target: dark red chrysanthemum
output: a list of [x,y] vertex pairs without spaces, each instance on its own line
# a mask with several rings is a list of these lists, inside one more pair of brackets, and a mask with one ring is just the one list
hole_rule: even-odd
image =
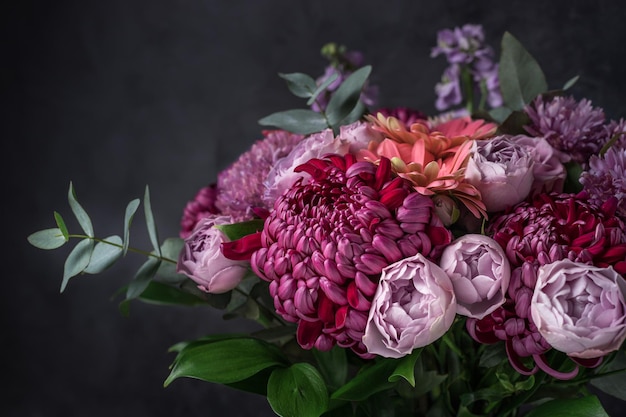
[[411,184],[403,178],[392,176],[390,160],[382,158],[378,166],[368,162],[357,162],[353,155],[339,156],[334,155],[323,159],[313,159],[296,168],[311,175],[308,182],[299,181],[276,201],[274,209],[266,220],[261,239],[262,248],[252,255],[251,263],[255,272],[270,283],[269,287],[277,312],[289,321],[298,323],[297,338],[301,347],[327,350],[336,344],[342,347],[348,347],[363,357],[370,357],[361,341],[371,303],[382,269],[390,264],[418,253],[433,259],[439,258],[442,250],[451,240],[451,235],[434,213],[431,199],[413,191]]
[[[484,343],[492,343],[502,340],[506,342],[507,351],[511,364],[521,373],[532,374],[539,368],[555,376],[566,379],[576,374],[559,374],[548,365],[543,354],[552,348],[539,333],[530,316],[530,303],[537,279],[537,269],[542,265],[565,259],[602,267],[611,266],[622,275],[626,275],[626,230],[622,221],[614,215],[616,206],[615,201],[609,200],[601,208],[590,204],[585,193],[577,194],[540,194],[531,201],[518,204],[511,212],[495,217],[488,231],[504,249],[512,268],[512,274],[505,304],[482,320],[471,319],[467,321],[468,330],[477,341]],[[519,358],[532,356],[537,366],[533,369],[527,369]],[[584,366],[591,364],[578,362]]]

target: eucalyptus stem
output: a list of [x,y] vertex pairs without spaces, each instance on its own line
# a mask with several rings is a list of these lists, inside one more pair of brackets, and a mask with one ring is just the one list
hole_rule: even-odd
[[[132,247],[128,247],[128,251],[146,256],[155,258],[170,263],[175,264],[178,262],[172,259],[157,255],[152,252],[147,251]],[[99,238],[86,235],[71,234],[67,236],[69,238],[90,239],[96,242],[106,244],[122,249],[125,247],[122,245]]]

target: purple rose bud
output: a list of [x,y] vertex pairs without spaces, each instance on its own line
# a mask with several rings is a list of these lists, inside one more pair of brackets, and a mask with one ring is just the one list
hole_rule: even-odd
[[496,241],[489,237],[478,234],[467,234],[457,239],[445,248],[439,263],[441,268],[446,272],[452,281],[457,302],[457,313],[472,318],[481,319],[492,312],[504,303],[511,275],[510,265],[502,248]]
[[230,240],[215,226],[234,223],[230,216],[215,216],[201,220],[189,237],[185,239],[184,247],[180,254],[176,272],[185,274],[197,284],[199,289],[208,293],[220,294],[229,291],[236,287],[248,271],[247,261],[234,261],[225,257],[221,251],[221,244]]
[[465,177],[466,181],[473,185],[480,191],[482,200],[486,207],[488,212],[495,212],[504,210],[508,206],[512,206],[522,201],[529,195],[534,179],[533,173],[534,159],[526,147],[511,141],[509,136],[498,136],[491,139],[474,141],[473,153],[468,162]]
[[539,332],[552,347],[567,354],[572,357],[586,359],[601,357],[620,348],[626,337],[626,280],[611,267],[602,268],[566,259],[542,266],[538,269],[537,282],[533,295],[531,305],[532,318]]
[[412,257],[401,260],[384,268],[373,300],[362,341],[367,348],[367,352],[385,357],[398,358],[410,354],[414,349],[428,345],[442,336],[451,326],[456,314],[457,306],[452,284],[449,277],[441,268],[418,253]]

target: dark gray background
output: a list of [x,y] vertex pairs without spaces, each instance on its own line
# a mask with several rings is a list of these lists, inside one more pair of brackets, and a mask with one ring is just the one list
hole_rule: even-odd
[[[433,113],[434,87],[446,65],[443,58],[429,58],[437,30],[470,22],[483,24],[489,41],[497,49],[504,30],[512,31],[541,63],[554,89],[576,74],[582,78],[574,90],[578,97],[589,97],[613,119],[626,114],[625,50],[626,38],[625,11],[622,1],[354,1],[249,0],[245,1],[176,1],[19,1],[1,5],[2,137],[5,144],[3,171],[4,268],[1,307],[4,387],[0,407],[3,416],[239,416],[270,415],[265,399],[193,380],[178,380],[165,390],[162,385],[174,356],[166,351],[173,343],[214,332],[245,328],[245,323],[221,321],[219,312],[199,308],[183,309],[134,304],[129,318],[122,317],[109,297],[132,276],[143,257],[131,256],[106,274],[74,278],[63,295],[59,292],[66,249],[47,253],[29,246],[25,237],[36,230],[54,226],[53,209],[72,219],[66,198],[69,181],[74,181],[79,199],[92,217],[98,235],[121,234],[125,203],[142,195],[146,184],[150,185],[154,211],[162,238],[177,235],[182,208],[199,188],[214,180],[217,174],[261,136],[256,120],[270,113],[304,104],[289,94],[277,73],[298,71],[318,75],[325,64],[318,51],[325,42],[336,41],[365,52],[367,62],[373,65],[372,81],[380,86],[380,105],[409,106]],[[133,231],[134,245],[148,249],[142,217],[138,215]]]

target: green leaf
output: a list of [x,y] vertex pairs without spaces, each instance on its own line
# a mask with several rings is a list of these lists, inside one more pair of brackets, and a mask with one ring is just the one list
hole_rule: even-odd
[[146,186],[144,197],[144,210],[146,221],[146,223],[150,239],[154,249],[158,256],[161,257],[161,253],[157,231],[157,229],[152,212],[150,200],[149,186]]
[[327,410],[329,399],[326,386],[319,372],[311,365],[307,363],[297,363],[287,368],[280,368],[274,369],[268,380],[267,391],[267,398],[270,405],[276,414],[282,417],[318,417]]
[[498,128],[498,135],[506,134],[513,135],[526,134],[524,127],[526,125],[530,122],[530,118],[525,112],[516,110],[509,114],[507,118],[502,122]]
[[[187,276],[176,271],[176,263],[163,261],[160,266],[157,272],[159,276],[159,281],[172,284],[179,283],[187,279]],[[184,246],[184,240],[180,238],[166,238],[161,246],[161,255],[164,259],[168,259],[173,261],[177,261]]]
[[60,247],[65,244],[68,240],[64,236],[62,232],[59,228],[51,228],[38,231],[28,236],[27,239],[30,244],[40,249],[49,250],[55,249]]
[[567,175],[565,181],[564,188],[564,192],[571,193],[577,193],[581,191],[583,187],[579,180],[583,170],[582,166],[578,162],[571,161],[564,164],[566,169]]
[[310,98],[317,87],[315,80],[307,74],[299,73],[278,73],[279,76],[287,81],[287,86],[289,89],[295,96],[303,98]]
[[206,305],[206,300],[196,296],[172,286],[154,281],[150,281],[145,289],[138,297],[139,300],[152,304],[161,305],[180,305],[187,306]]
[[79,224],[87,236],[94,237],[94,232],[92,224],[90,219],[87,213],[83,208],[78,202],[76,198],[76,194],[71,181],[68,193],[68,201],[71,208]]
[[496,343],[488,345],[483,345],[483,351],[480,357],[479,362],[479,366],[487,368],[493,368],[507,359],[504,343]]
[[122,239],[118,236],[114,235],[108,237],[102,242],[98,242],[95,246],[88,265],[83,272],[91,274],[97,274],[102,272],[115,263],[122,255]]
[[423,365],[421,361],[417,361],[415,365],[415,386],[414,395],[418,396],[426,393],[432,391],[432,389],[443,383],[448,377],[448,374],[440,374],[436,371],[432,370],[424,370]]
[[[272,327],[254,332],[250,335],[256,338],[264,340],[268,342],[275,342],[283,340],[286,338],[293,338],[296,333],[297,327],[292,325],[287,325],[285,326],[280,326]],[[344,353],[345,355],[345,349],[340,349]],[[312,352],[317,352],[317,349]]]
[[567,399],[557,399],[542,404],[529,412],[525,417],[609,417],[596,396],[586,396],[581,398]]
[[125,212],[124,224],[123,253],[124,257],[128,250],[130,239],[130,228],[134,215],[139,207],[140,201],[139,199],[135,199],[128,203]]
[[376,393],[392,387],[396,384],[388,381],[394,371],[397,365],[397,360],[382,358],[371,366],[365,367],[353,378],[334,392],[331,396],[332,399],[338,399],[350,401],[362,401]]
[[319,85],[307,102],[307,105],[311,106],[315,101],[320,94],[327,89],[329,85],[335,81],[338,77],[339,75],[338,73],[334,73],[329,77],[322,83]]
[[512,112],[513,111],[509,108],[504,106],[496,108],[495,108],[489,111],[488,113],[489,115],[495,122],[499,123],[503,123],[509,116]]
[[332,96],[326,108],[326,115],[331,126],[335,126],[350,114],[359,101],[361,91],[371,72],[372,68],[369,64],[353,72],[339,87]]
[[329,127],[326,119],[323,115],[312,110],[304,109],[293,109],[274,113],[259,120],[258,123],[265,126],[273,126],[293,133],[305,135],[321,131]]
[[311,350],[317,362],[319,371],[331,389],[335,389],[345,384],[348,373],[348,367],[346,349],[336,346],[334,348],[328,351],[322,351],[315,349]]
[[578,76],[573,77],[566,82],[563,87],[562,90],[564,90],[564,91],[569,89],[579,80],[580,76],[576,75]]
[[231,241],[237,240],[243,237],[257,232],[263,230],[264,220],[258,219],[253,220],[230,224],[215,225],[214,227],[218,229],[224,233]]
[[512,110],[523,110],[525,105],[529,103],[539,95],[547,91],[547,83],[543,72],[537,62],[515,37],[506,31],[502,39],[502,50],[499,68],[499,72],[500,88],[502,93],[504,104]]
[[603,371],[604,372],[609,372],[622,370],[623,371],[611,375],[592,379],[590,384],[598,389],[612,396],[620,399],[626,401],[626,352],[622,351],[618,351],[613,359]]
[[60,291],[63,292],[68,283],[69,279],[81,273],[88,266],[93,250],[94,245],[91,239],[86,238],[82,240],[75,246],[66,259],[64,266],[64,273]]
[[420,355],[423,349],[415,349],[411,354],[404,357],[400,360],[396,368],[390,377],[388,378],[389,382],[395,382],[402,378],[406,380],[413,387],[415,387],[415,368],[416,362]]
[[54,216],[57,226],[61,231],[66,241],[70,240],[69,239],[69,233],[66,225],[60,213],[54,211]]
[[126,293],[126,297],[128,300],[138,298],[147,287],[159,268],[161,260],[156,258],[149,258],[139,269],[132,280],[129,284]]
[[182,377],[194,378],[213,383],[228,384],[244,380],[264,369],[277,366],[284,366],[288,363],[278,348],[261,340],[250,338],[235,338],[189,347],[182,349],[176,359],[170,374],[163,385],[168,386],[176,379]]

